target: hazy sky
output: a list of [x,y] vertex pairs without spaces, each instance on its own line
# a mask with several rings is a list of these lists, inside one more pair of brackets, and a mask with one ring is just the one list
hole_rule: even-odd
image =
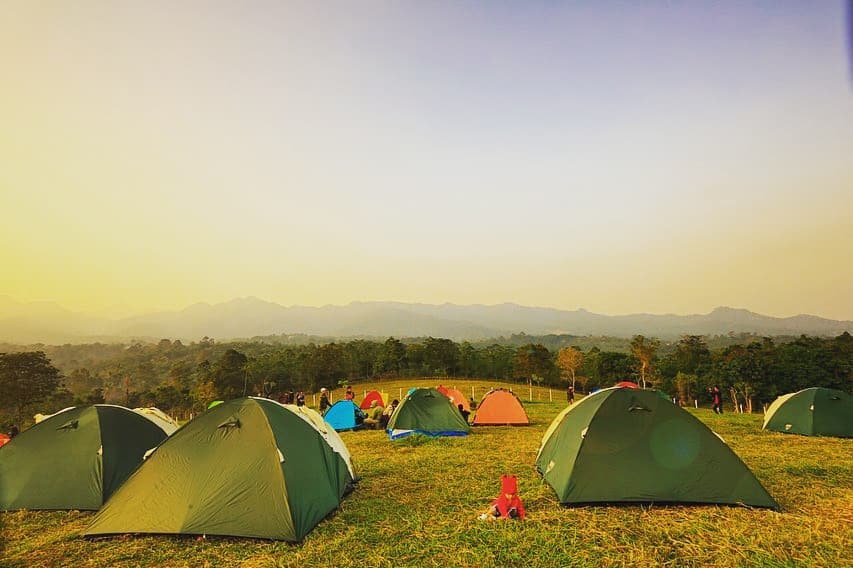
[[4,0],[0,9],[0,291],[20,301],[53,300],[77,310],[179,308],[196,301],[218,302],[250,294],[287,305],[341,304],[354,300],[525,304],[604,312],[704,312],[723,304],[781,316],[805,313],[853,320],[853,97],[844,5],[841,1],[663,2],[452,1],[232,2]]

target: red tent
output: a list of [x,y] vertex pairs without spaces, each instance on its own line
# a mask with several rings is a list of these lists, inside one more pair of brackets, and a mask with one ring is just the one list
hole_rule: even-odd
[[623,381],[618,383],[614,386],[623,388],[627,388],[640,389],[639,385],[633,382],[627,381]]
[[436,388],[436,390],[437,390],[443,394],[443,395],[448,396],[448,389],[442,385],[438,385]]
[[11,439],[8,435],[0,433],[0,447],[1,447],[10,441]]
[[360,407],[362,410],[370,409],[372,401],[376,400],[379,406],[385,407],[386,405],[380,392],[374,390],[367,393],[363,401],[361,402]]

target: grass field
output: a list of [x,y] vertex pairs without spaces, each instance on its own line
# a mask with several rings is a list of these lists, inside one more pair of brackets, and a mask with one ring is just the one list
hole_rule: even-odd
[[[715,414],[703,409],[692,411],[725,439],[782,506],[782,512],[734,507],[702,506],[630,506],[561,508],[551,488],[542,482],[533,465],[539,442],[551,419],[565,406],[565,394],[554,390],[551,403],[547,389],[534,389],[532,402],[527,387],[517,389],[531,418],[532,426],[475,428],[468,438],[408,439],[392,443],[382,431],[342,432],[361,479],[355,491],[346,497],[339,510],[320,524],[301,544],[218,537],[128,536],[88,540],[79,537],[94,513],[86,512],[20,512],[0,514],[0,566],[358,566],[362,567],[407,566],[853,566],[853,440],[804,437],[762,432],[760,415]],[[498,493],[501,472],[515,472],[529,517],[524,521],[482,523],[476,517]],[[437,384],[432,380],[381,383],[380,389],[394,396],[412,386]],[[451,381],[465,393],[475,387],[478,400],[491,382]],[[375,385],[354,385],[359,394]]]

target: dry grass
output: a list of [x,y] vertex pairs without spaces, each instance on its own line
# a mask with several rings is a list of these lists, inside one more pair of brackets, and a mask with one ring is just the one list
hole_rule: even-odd
[[[518,390],[534,423],[528,427],[477,427],[468,438],[410,439],[392,443],[381,431],[343,432],[361,478],[357,490],[347,497],[338,511],[323,522],[300,545],[244,539],[160,536],[120,537],[89,541],[78,537],[93,514],[77,512],[23,512],[0,514],[2,526],[0,566],[80,565],[85,566],[149,565],[190,566],[566,566],[851,566],[853,557],[853,440],[799,437],[762,432],[760,416],[716,415],[703,409],[694,412],[727,440],[782,506],[783,513],[734,507],[678,506],[560,507],[550,487],[543,484],[533,465],[540,438],[552,418],[564,407],[564,393],[554,390],[554,402],[548,402],[548,389],[538,389],[539,401],[527,402],[527,387]],[[518,475],[521,494],[529,514],[526,521],[484,523],[475,519],[499,490],[499,475],[507,470]],[[474,385],[479,398],[495,382],[447,381],[468,393]],[[437,384],[433,381],[375,384],[396,397],[395,389]],[[355,386],[359,394],[375,385]]]

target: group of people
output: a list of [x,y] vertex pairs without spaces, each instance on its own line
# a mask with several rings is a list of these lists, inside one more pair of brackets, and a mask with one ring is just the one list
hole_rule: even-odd
[[278,400],[282,404],[295,404],[298,406],[305,406],[305,393],[301,390],[294,393],[294,390],[289,390],[281,393]]
[[[387,425],[391,417],[399,405],[399,400],[395,398],[387,408],[379,404],[377,400],[372,401],[368,412],[364,415],[362,423],[369,429],[384,429]],[[328,390],[324,387],[320,390],[319,411],[322,416],[331,406]],[[354,401],[355,394],[351,386],[347,386],[344,395],[344,400]]]

